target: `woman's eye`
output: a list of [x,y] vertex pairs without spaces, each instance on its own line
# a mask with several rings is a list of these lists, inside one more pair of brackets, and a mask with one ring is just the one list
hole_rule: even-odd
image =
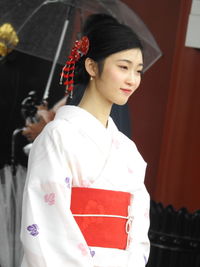
[[141,76],[143,74],[143,70],[139,70],[137,71]]
[[123,65],[118,66],[122,69],[128,69],[128,67],[124,65]]

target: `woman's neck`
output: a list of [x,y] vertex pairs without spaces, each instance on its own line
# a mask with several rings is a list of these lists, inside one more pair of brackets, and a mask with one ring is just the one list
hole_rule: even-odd
[[111,111],[112,105],[112,103],[109,103],[100,97],[98,96],[88,87],[89,88],[86,88],[85,92],[78,106],[84,109],[90,113],[100,121],[104,126],[105,127],[107,127],[108,119]]

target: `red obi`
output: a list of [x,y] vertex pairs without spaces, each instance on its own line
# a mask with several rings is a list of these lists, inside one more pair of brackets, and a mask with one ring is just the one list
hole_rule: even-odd
[[128,214],[128,209],[130,205],[130,198],[131,194],[126,192],[107,190],[87,188],[72,187],[71,209],[72,213],[86,241],[89,247],[90,246],[111,248],[126,249],[128,236],[127,232]]

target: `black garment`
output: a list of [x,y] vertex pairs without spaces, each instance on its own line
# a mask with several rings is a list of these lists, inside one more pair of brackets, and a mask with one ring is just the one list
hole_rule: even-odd
[[[3,61],[0,61],[0,121],[1,125],[0,132],[0,169],[6,164],[10,164],[11,160],[11,151],[12,135],[14,130],[23,127],[25,123],[21,113],[21,103],[28,95],[29,91],[36,91],[39,100],[42,99],[43,94],[48,78],[52,63],[17,51],[14,51],[6,57]],[[51,106],[63,97],[64,93],[64,88],[59,85],[61,66],[57,66],[55,72],[50,91],[49,106]],[[24,165],[26,165],[27,157],[23,152],[22,148],[27,142],[26,138],[19,133],[15,139],[15,151],[17,163]]]
[[111,116],[116,124],[119,130],[122,132],[131,139],[131,130],[130,117],[129,113],[128,104],[126,104],[122,106],[116,105],[114,104],[111,111]]

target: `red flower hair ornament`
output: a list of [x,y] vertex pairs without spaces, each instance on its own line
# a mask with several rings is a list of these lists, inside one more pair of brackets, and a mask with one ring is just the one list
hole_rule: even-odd
[[[72,98],[74,86],[74,78],[75,64],[80,58],[88,53],[89,47],[89,40],[87,36],[83,36],[80,40],[76,40],[75,43],[74,47],[73,47],[64,67],[63,67],[60,80],[60,84],[62,84],[66,85],[66,94],[69,94],[71,98]],[[64,83],[63,84],[63,79],[65,79]]]

